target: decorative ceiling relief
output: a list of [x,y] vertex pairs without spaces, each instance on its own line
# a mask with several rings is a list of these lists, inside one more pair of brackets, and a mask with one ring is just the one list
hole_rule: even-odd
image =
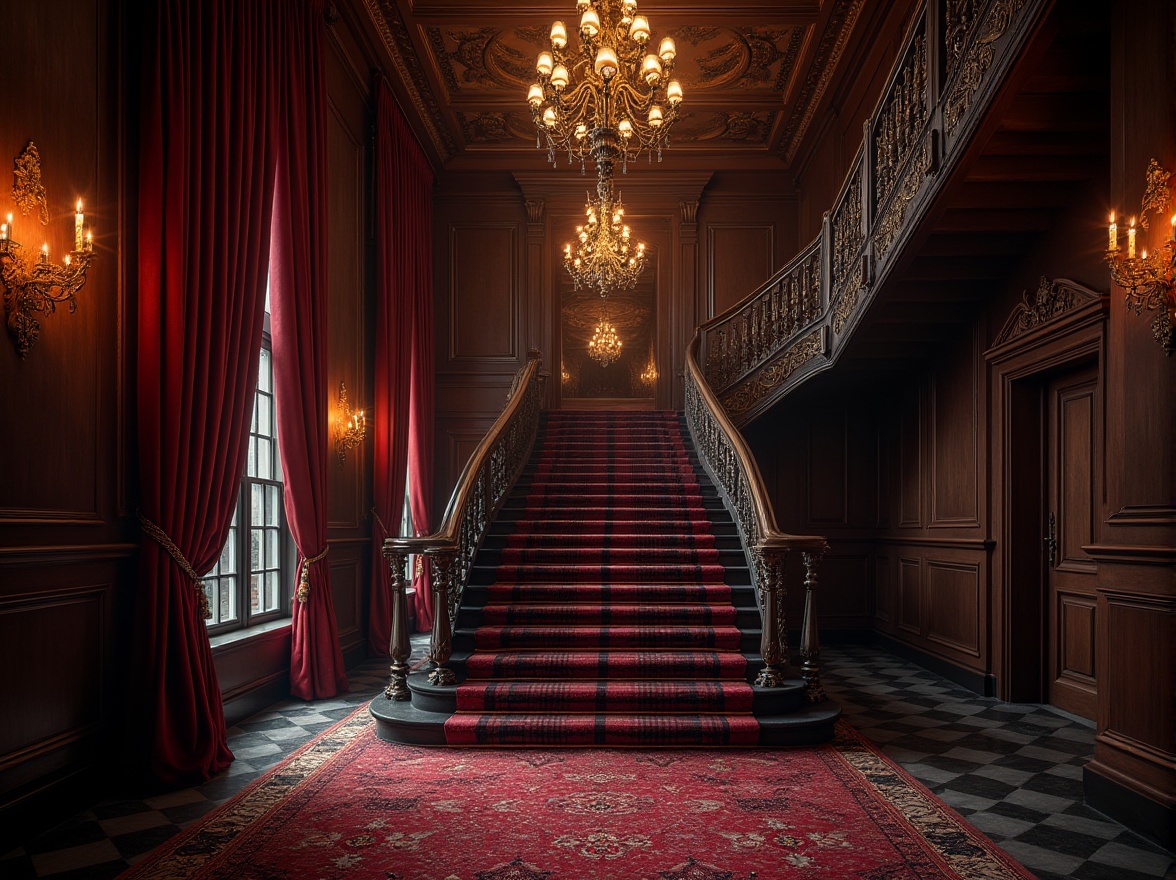
[[457,116],[462,128],[462,133],[467,144],[486,144],[510,142],[518,137],[517,133],[511,130],[506,114],[500,113],[488,113],[468,114],[459,112]]
[[[813,0],[803,5],[764,6],[755,24],[733,23],[723,6],[647,10],[667,15],[659,36],[669,37],[678,47],[672,76],[691,98],[679,110],[671,142],[704,154],[727,149],[744,154],[763,152],[762,161],[778,160],[782,168],[794,162],[819,107],[841,76],[851,35],[860,23],[866,0]],[[478,4],[433,0],[426,7],[392,0],[363,0],[378,36],[391,55],[390,73],[422,139],[430,141],[439,163],[447,164],[465,151],[480,153],[515,153],[526,167],[543,157],[535,151],[535,123],[517,103],[537,79],[537,58],[551,47],[552,12],[522,7],[491,16],[479,14]],[[579,9],[569,1],[556,14],[567,27],[570,48],[577,46]],[[951,0],[964,19],[976,4],[969,0]]]
[[686,85],[704,88],[730,88],[781,91],[791,75],[803,38],[803,30],[798,28],[783,29],[749,28],[738,31],[726,28],[683,27],[670,32],[672,36],[695,47],[689,58],[683,58],[680,67],[682,80]]

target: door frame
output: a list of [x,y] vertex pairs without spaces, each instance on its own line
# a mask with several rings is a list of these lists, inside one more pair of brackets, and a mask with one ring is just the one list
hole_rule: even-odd
[[[992,572],[995,581],[991,592],[992,658],[997,697],[1010,702],[1040,702],[1046,693],[1047,650],[1047,582],[1041,538],[1045,498],[1045,415],[1042,387],[1050,374],[1095,362],[1100,390],[1096,403],[1104,437],[1099,447],[1105,450],[1106,414],[1106,338],[1109,297],[1067,279],[1042,280],[1039,290],[1016,307],[986,355],[990,372],[992,431],[989,450],[992,472],[990,488],[991,534],[995,539]],[[1094,466],[1100,504],[1105,505],[1104,461],[1101,452]],[[1013,587],[1019,584],[1031,584],[1029,589]]]

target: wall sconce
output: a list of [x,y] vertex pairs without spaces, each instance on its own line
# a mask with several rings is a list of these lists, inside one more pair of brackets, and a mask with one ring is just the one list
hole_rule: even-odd
[[336,445],[341,467],[345,464],[346,454],[348,450],[356,447],[363,442],[366,432],[366,418],[364,412],[360,410],[353,414],[349,404],[345,385],[341,380],[338,395],[339,417],[339,426],[336,436]]
[[[1110,218],[1108,247],[1106,258],[1112,279],[1125,290],[1127,309],[1139,315],[1144,311],[1161,310],[1151,323],[1154,337],[1168,355],[1172,352],[1176,322],[1176,214],[1171,219],[1171,233],[1168,241],[1150,255],[1142,246],[1137,257],[1136,236],[1136,218],[1131,218],[1128,230],[1127,251],[1125,257],[1118,245],[1118,229],[1113,213]],[[1170,194],[1168,182],[1172,175],[1153,158],[1149,164],[1139,223],[1144,230],[1149,228],[1148,212],[1161,213],[1168,209]]]
[[[43,243],[35,261],[25,254],[22,245],[16,241],[12,213],[7,213],[6,222],[0,223],[0,283],[2,287],[8,330],[22,359],[26,357],[40,336],[40,325],[35,316],[53,314],[59,304],[67,304],[71,315],[77,310],[76,294],[84,284],[93,249],[92,232],[84,231],[82,200],[78,199],[74,216],[74,248],[59,265],[50,263],[48,243]],[[45,193],[42,183],[39,152],[30,140],[15,162],[13,193],[17,205],[26,217],[33,207],[39,207],[42,225],[48,225],[49,215]]]

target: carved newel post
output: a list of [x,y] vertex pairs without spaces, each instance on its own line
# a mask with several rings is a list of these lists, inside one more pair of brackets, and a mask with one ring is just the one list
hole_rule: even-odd
[[386,549],[384,554],[391,567],[392,615],[389,652],[391,660],[389,682],[384,692],[387,699],[404,701],[410,699],[410,692],[407,683],[408,668],[407,660],[411,652],[407,619],[407,603],[405,569],[407,554],[401,551]]
[[786,554],[781,551],[767,549],[761,546],[753,549],[753,553],[762,614],[761,653],[764,664],[754,682],[756,686],[768,688],[782,687],[785,679],[785,668],[788,664],[784,633],[784,619],[783,602],[784,596],[783,573]]
[[454,552],[450,550],[428,551],[427,558],[431,565],[431,573],[433,597],[433,622],[431,634],[430,652],[433,668],[429,675],[430,684],[446,686],[454,685],[456,681],[454,673],[445,666],[452,654],[452,628],[449,610],[449,600],[454,558]]
[[817,583],[816,567],[822,555],[822,551],[802,553],[805,572],[805,598],[800,649],[803,659],[801,672],[806,685],[806,694],[808,701],[814,703],[823,701],[827,698],[820,681],[820,670],[819,666],[820,646],[817,619],[815,590]]

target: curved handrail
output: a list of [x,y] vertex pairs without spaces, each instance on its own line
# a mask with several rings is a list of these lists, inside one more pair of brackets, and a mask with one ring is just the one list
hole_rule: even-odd
[[942,172],[960,161],[1004,73],[1010,69],[1051,0],[985,0],[971,5],[941,0],[924,0],[915,10],[902,45],[873,113],[863,124],[863,138],[832,207],[825,213],[819,234],[755,292],[700,326],[699,364],[715,397],[734,422],[743,426],[768,409],[785,391],[810,375],[830,366],[839,356],[878,289],[897,263],[904,243],[948,177]]
[[787,653],[784,602],[785,591],[784,562],[787,553],[800,551],[805,566],[805,602],[801,633],[802,672],[810,702],[825,699],[819,678],[819,643],[815,606],[816,564],[829,545],[823,536],[789,534],[781,531],[755,458],[709,386],[698,360],[702,336],[699,330],[688,347],[685,360],[686,422],[706,470],[724,494],[749,553],[751,568],[760,603],[762,625],[760,649],[764,664],[755,681],[761,687],[780,687],[786,680]]
[[406,662],[410,652],[407,627],[405,564],[410,554],[423,554],[428,563],[435,611],[430,643],[431,683],[445,685],[455,683],[454,673],[445,666],[452,652],[452,627],[473,562],[488,526],[501,506],[530,455],[537,431],[540,406],[540,352],[528,351],[528,361],[513,378],[505,407],[469,458],[452,493],[440,526],[430,535],[416,537],[400,536],[385,538],[383,553],[392,568],[393,614],[390,650],[391,678],[385,693],[390,699],[409,699]]

